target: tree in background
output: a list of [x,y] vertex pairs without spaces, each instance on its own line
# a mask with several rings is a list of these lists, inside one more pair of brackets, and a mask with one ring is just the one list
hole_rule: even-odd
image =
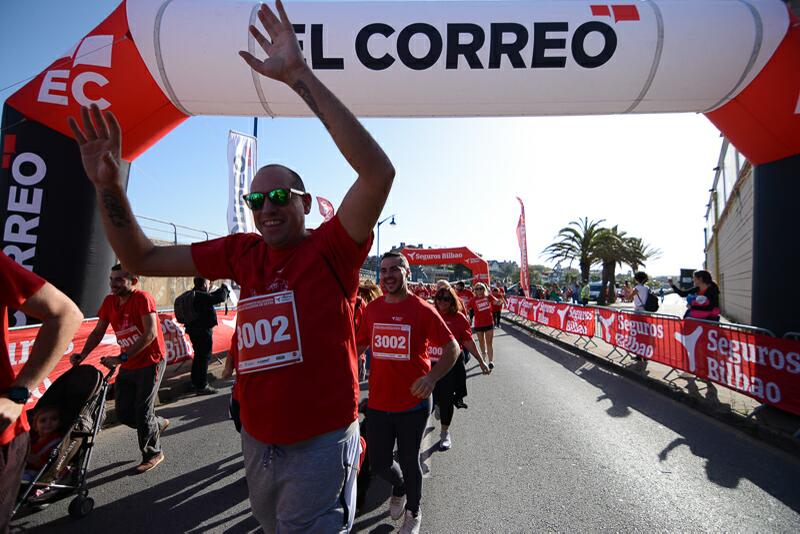
[[652,248],[640,238],[634,237],[628,237],[625,241],[626,254],[623,263],[629,265],[634,274],[641,269],[640,268],[646,264],[647,260],[659,258],[662,253],[660,249],[656,248]]
[[542,251],[548,255],[548,261],[574,260],[578,262],[582,279],[588,280],[591,265],[596,262],[595,250],[598,245],[598,241],[602,229],[601,225],[605,220],[591,221],[586,217],[570,222],[568,226],[561,229],[556,236],[557,240]]
[[625,237],[626,233],[622,231],[616,225],[611,228],[604,228],[600,230],[595,251],[595,255],[601,264],[601,272],[602,290],[598,299],[598,305],[610,304],[616,301],[615,278],[615,273],[617,264],[622,265],[627,253]]

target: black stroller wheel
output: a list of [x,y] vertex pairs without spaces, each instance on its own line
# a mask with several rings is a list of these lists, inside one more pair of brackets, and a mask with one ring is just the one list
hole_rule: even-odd
[[85,517],[89,515],[93,509],[94,505],[94,500],[90,497],[77,496],[69,503],[68,511],[70,516],[77,519]]

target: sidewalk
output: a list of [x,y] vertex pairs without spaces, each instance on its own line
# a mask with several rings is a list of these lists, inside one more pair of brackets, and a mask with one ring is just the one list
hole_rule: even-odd
[[587,338],[562,332],[552,336],[549,327],[526,322],[504,311],[503,317],[508,325],[538,337],[588,359],[587,365],[598,365],[637,380],[721,421],[736,427],[752,436],[772,443],[794,454],[800,455],[800,439],[793,437],[800,429],[800,416],[796,416],[761,403],[732,389],[700,379],[692,375],[655,362],[644,360],[638,361],[617,351],[597,337],[591,339],[591,343],[586,344]]

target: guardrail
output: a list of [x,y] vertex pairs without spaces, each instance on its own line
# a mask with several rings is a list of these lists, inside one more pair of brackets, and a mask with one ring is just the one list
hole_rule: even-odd
[[568,333],[578,336],[573,345],[584,342],[584,350],[590,343],[599,348],[596,341],[605,343],[610,349],[605,356],[610,359],[615,353],[623,357],[620,363],[627,358],[654,361],[735,390],[760,402],[800,416],[800,332],[790,332],[780,339],[767,329],[738,324],[728,324],[656,313],[640,312],[597,306],[586,307],[513,296],[507,298],[509,312],[528,326],[556,338]]

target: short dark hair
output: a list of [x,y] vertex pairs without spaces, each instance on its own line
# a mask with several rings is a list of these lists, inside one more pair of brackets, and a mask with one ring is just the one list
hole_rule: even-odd
[[300,175],[289,167],[279,164],[269,164],[264,166],[258,170],[273,168],[279,168],[283,169],[289,173],[293,180],[291,187],[299,190],[304,192],[306,191],[304,183]]
[[127,273],[126,279],[127,278],[133,280],[138,277],[133,273],[128,270],[127,270],[119,263],[118,263],[113,266],[112,265],[111,271],[119,271]]
[[197,288],[204,287],[205,283],[208,280],[203,277],[194,277],[193,279],[194,287]]
[[406,257],[402,254],[398,252],[394,252],[390,251],[383,254],[381,258],[381,263],[384,259],[393,258],[400,258],[403,265],[406,269],[410,269],[410,265]]
[[636,281],[642,284],[646,283],[649,279],[648,275],[644,272],[642,271],[638,271],[640,272],[635,273],[634,278]]

